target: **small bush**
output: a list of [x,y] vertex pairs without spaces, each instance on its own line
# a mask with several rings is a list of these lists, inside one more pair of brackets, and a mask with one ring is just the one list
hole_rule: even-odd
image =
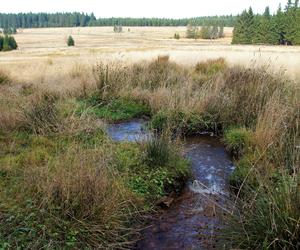
[[72,36],[70,35],[67,40],[67,45],[70,46],[75,46],[75,42]]
[[179,40],[180,38],[180,34],[179,33],[175,33],[174,35],[174,39]]

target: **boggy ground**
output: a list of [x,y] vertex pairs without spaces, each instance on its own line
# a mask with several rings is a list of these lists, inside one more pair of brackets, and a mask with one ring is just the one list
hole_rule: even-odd
[[[2,68],[0,75],[0,164],[0,243],[2,248],[62,248],[97,248],[119,249],[132,247],[139,236],[138,231],[142,215],[149,213],[158,199],[172,191],[180,190],[184,181],[190,174],[190,166],[181,153],[181,142],[176,138],[182,135],[194,135],[204,131],[212,132],[223,137],[229,151],[234,156],[236,169],[230,179],[237,206],[242,208],[238,214],[234,213],[226,222],[225,229],[219,235],[227,243],[226,247],[250,248],[297,249],[299,236],[299,106],[299,83],[288,79],[279,73],[270,74],[268,68],[229,67],[224,59],[212,60],[192,66],[182,66],[170,61],[166,55],[150,62],[140,62],[135,64],[109,63],[102,62],[92,67],[82,66],[73,67],[62,75],[45,71],[45,78],[40,81],[30,80],[30,68],[26,68],[26,82]],[[163,135],[143,143],[115,143],[106,135],[104,121],[113,122],[146,116],[151,119],[150,128]]]

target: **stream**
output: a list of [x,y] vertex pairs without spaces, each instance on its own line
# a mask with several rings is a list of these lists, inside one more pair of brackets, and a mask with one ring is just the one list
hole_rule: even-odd
[[[215,249],[217,246],[216,237],[222,225],[222,221],[230,210],[229,188],[227,182],[229,176],[234,169],[232,162],[225,150],[219,139],[206,135],[187,138],[184,145],[184,154],[191,162],[192,172],[192,176],[179,196],[175,197],[170,207],[159,212],[151,217],[150,221],[150,225],[141,232],[142,236],[135,249],[156,249],[160,250],[177,249]],[[146,123],[144,120],[135,120],[133,121],[108,125],[107,131],[113,140],[120,141],[139,141],[144,140],[150,133],[144,128]]]

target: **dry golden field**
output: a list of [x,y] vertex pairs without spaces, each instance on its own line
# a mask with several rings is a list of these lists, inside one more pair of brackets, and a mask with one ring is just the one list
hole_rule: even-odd
[[[51,28],[19,30],[15,37],[20,49],[16,51],[0,53],[0,67],[7,72],[15,79],[26,82],[54,84],[66,87],[67,81],[62,82],[67,73],[72,78],[81,71],[99,61],[107,60],[111,61],[118,60],[126,63],[135,61],[151,59],[163,54],[168,54],[171,60],[184,65],[190,65],[203,60],[224,57],[230,65],[237,64],[248,66],[254,66],[269,65],[270,69],[286,71],[288,76],[294,79],[300,77],[300,47],[268,46],[255,46],[231,45],[232,28],[225,28],[226,38],[214,41],[208,40],[194,40],[182,38],[178,40],[173,39],[174,33],[178,32],[181,37],[185,36],[186,27],[123,27],[123,33],[114,33],[112,27],[83,27],[78,28]],[[75,38],[76,47],[66,47],[66,38],[71,35]]]

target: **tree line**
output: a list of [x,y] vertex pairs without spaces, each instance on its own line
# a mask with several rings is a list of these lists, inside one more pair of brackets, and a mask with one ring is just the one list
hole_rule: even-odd
[[186,26],[190,23],[193,23],[199,26],[212,26],[216,25],[220,26],[233,27],[236,20],[236,16],[229,15],[223,16],[215,16],[201,17],[177,19],[161,18],[96,18],[94,14],[88,14],[75,12],[73,13],[24,13],[12,14],[0,13],[0,28],[31,28],[54,27],[68,27],[101,26]]
[[293,45],[300,45],[300,11],[299,0],[294,0],[296,1],[289,0],[285,8],[283,10],[280,5],[276,14],[272,15],[271,16],[269,7],[266,7],[265,11],[261,16],[260,14],[254,15],[252,9],[246,10],[240,15],[237,18],[233,33],[233,37],[232,44],[254,44]]

